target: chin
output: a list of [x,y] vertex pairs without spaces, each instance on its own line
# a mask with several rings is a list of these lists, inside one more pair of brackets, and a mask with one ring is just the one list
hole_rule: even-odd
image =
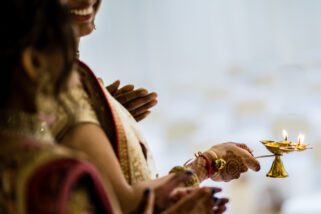
[[77,37],[84,37],[91,34],[92,33],[94,29],[94,25],[92,23],[90,24],[83,25],[78,27],[77,33]]
[[90,35],[92,33],[93,29],[89,30],[80,31],[78,37],[84,37]]

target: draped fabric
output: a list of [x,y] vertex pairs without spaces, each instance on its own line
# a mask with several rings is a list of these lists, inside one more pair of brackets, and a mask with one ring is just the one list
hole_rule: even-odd
[[[40,213],[56,214],[89,212],[90,213],[114,213],[114,211],[119,209],[117,204],[112,204],[109,196],[113,197],[113,193],[111,189],[106,189],[99,175],[93,167],[88,163],[82,160],[84,158],[76,154],[57,145],[39,142],[22,138],[4,138],[0,135],[1,142],[0,159],[0,190],[0,208],[1,213]],[[80,197],[85,200],[72,200]]]
[[138,129],[135,120],[125,108],[115,100],[98,80],[93,72],[83,62],[79,61],[78,64],[81,78],[91,100],[93,107],[95,110],[100,123],[106,132],[112,143],[114,149],[119,161],[124,174],[128,182],[132,184],[150,179],[156,177],[156,173],[153,165],[153,161],[147,144]]

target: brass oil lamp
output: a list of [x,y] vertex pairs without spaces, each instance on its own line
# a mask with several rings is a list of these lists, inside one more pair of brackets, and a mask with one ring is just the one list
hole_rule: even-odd
[[284,130],[283,129],[283,134],[284,140],[280,141],[276,141],[266,140],[259,141],[274,155],[268,155],[260,156],[256,157],[256,159],[260,158],[271,157],[275,157],[271,167],[269,171],[266,176],[268,177],[275,178],[284,178],[288,177],[288,174],[285,169],[281,157],[284,154],[294,152],[303,151],[307,149],[311,149],[312,148],[308,148],[308,144],[304,144],[304,135],[300,134],[298,137],[298,142],[292,142],[288,140],[288,136],[286,131]]

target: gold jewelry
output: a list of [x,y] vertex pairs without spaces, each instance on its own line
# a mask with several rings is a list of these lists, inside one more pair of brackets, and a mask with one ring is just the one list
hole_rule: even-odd
[[172,168],[169,173],[179,173],[183,172],[188,173],[192,173],[189,180],[185,181],[185,186],[188,187],[195,187],[199,186],[200,183],[198,177],[195,172],[194,172],[190,169],[184,166],[176,166]]
[[223,159],[217,159],[219,160],[215,160],[215,168],[219,170],[222,170],[226,165],[226,161]]
[[0,114],[0,133],[8,135],[20,135],[28,137],[32,137],[32,138],[37,140],[49,142],[49,141],[53,141],[53,138],[46,122],[45,121],[41,121],[38,115],[31,115],[27,113],[22,112],[10,111],[1,111]]
[[211,160],[214,162],[215,169],[220,170],[221,170],[225,167],[226,163],[226,161],[224,159],[220,158],[219,159],[217,155],[214,151],[210,150],[206,152],[210,154],[210,155],[215,157],[216,158]]

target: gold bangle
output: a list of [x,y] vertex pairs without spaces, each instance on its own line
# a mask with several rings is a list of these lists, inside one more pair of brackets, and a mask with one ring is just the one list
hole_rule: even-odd
[[172,168],[169,173],[178,173],[185,172],[183,173],[189,172],[187,173],[192,173],[189,180],[185,181],[185,186],[188,187],[195,187],[199,186],[200,182],[199,183],[199,179],[195,172],[194,172],[190,169],[184,166],[176,166]]

